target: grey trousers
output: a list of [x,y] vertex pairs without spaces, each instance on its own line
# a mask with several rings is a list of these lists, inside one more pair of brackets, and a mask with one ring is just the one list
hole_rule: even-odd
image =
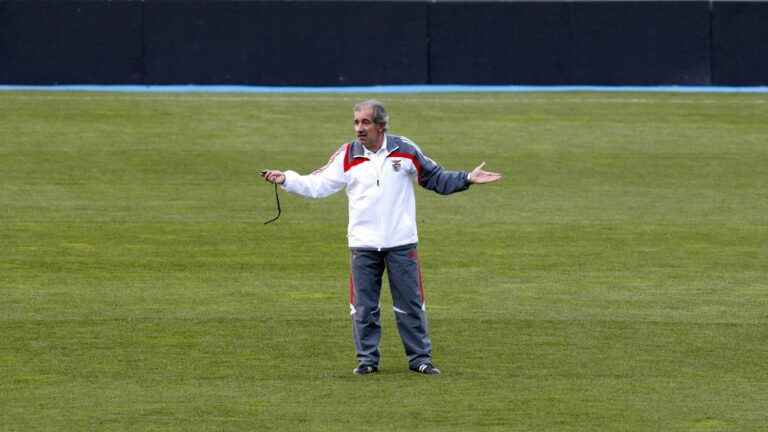
[[421,273],[416,243],[385,250],[351,249],[351,271],[349,284],[350,296],[350,306],[353,328],[353,337],[359,365],[379,366],[380,357],[379,345],[381,336],[380,307],[379,303],[383,272],[386,267],[388,276],[397,326],[410,367],[414,368],[423,363],[431,361],[431,343],[429,338]]

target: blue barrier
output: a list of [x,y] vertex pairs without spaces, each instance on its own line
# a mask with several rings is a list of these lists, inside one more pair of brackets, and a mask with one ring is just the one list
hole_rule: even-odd
[[324,87],[292,86],[248,86],[226,85],[75,85],[40,86],[7,85],[0,85],[0,92],[104,92],[127,93],[221,93],[283,94],[287,93],[298,94],[370,94],[425,93],[533,93],[537,92],[550,93],[585,92],[624,93],[745,93],[768,94],[768,86],[585,86],[546,86],[482,85],[399,85]]

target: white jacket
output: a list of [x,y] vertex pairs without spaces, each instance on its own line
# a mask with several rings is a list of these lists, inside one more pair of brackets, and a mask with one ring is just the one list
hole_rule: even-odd
[[392,135],[385,135],[384,154],[373,160],[365,156],[365,148],[357,141],[342,145],[332,156],[326,165],[310,174],[302,176],[293,171],[285,171],[285,181],[282,187],[286,191],[310,198],[320,198],[328,196],[346,187],[349,208],[348,237],[349,248],[356,248],[381,250],[418,242],[413,179],[417,177],[419,185],[442,194],[449,194],[469,188],[468,173],[460,171],[445,171],[433,161],[425,156],[415,144],[406,138]]

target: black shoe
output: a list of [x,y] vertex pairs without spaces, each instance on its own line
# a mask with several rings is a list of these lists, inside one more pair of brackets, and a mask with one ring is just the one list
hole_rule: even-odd
[[378,368],[375,366],[365,365],[361,365],[359,366],[353,370],[353,373],[357,375],[363,375],[372,374],[378,372]]
[[441,371],[430,363],[423,363],[415,367],[409,368],[414,372],[429,375],[436,375],[441,374]]

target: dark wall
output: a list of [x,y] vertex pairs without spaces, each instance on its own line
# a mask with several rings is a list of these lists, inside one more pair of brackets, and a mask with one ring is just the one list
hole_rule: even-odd
[[9,64],[8,49],[6,45],[6,38],[4,37],[5,29],[4,25],[7,21],[6,12],[7,3],[0,2],[0,83],[9,82],[8,73]]
[[710,84],[710,11],[707,2],[575,2],[438,3],[431,8],[430,20],[432,83],[501,84],[630,84],[643,85],[666,84]]
[[14,2],[2,2],[0,9],[0,60],[5,82],[24,84],[70,83],[95,82],[107,84],[139,82],[143,79],[142,62],[142,4],[135,2],[41,1],[29,2]]
[[713,59],[712,80],[713,84],[722,85],[768,85],[768,3],[742,2],[724,2],[713,4]]
[[427,82],[426,29],[427,5],[420,3],[400,3],[396,4],[344,2],[228,2],[187,1],[183,2],[147,2],[145,6],[146,82],[154,84],[185,83],[213,84],[232,83],[282,85],[346,85],[380,83],[398,84]]
[[430,52],[431,82],[437,84],[465,83],[470,84],[566,84],[570,82],[571,51],[570,4],[551,2],[529,2],[479,3],[438,3],[431,6],[429,31],[430,35]]
[[709,42],[710,30],[709,5],[704,2],[676,1],[650,2],[626,3],[572,3],[572,84],[643,85],[677,84],[701,85],[710,83],[710,52]]
[[405,2],[337,1],[214,1],[196,0],[94,1],[76,0],[0,1],[0,84],[218,84],[297,85],[445,84],[551,84],[644,85],[669,84],[768,85],[768,2],[649,1],[629,2],[453,2],[409,1]]

